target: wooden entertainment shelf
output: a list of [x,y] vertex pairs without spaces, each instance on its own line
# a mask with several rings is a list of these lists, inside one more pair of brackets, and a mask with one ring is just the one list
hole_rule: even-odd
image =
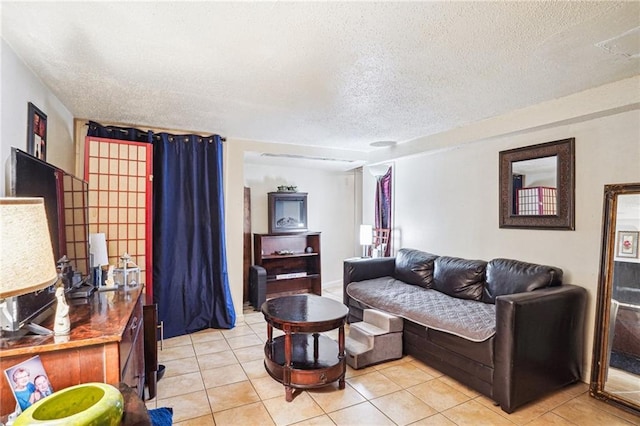
[[281,296],[302,293],[312,293],[321,296],[321,263],[320,232],[307,232],[303,233],[275,234],[254,234],[254,265],[251,269],[250,295],[249,299],[255,309],[259,309],[266,299]]

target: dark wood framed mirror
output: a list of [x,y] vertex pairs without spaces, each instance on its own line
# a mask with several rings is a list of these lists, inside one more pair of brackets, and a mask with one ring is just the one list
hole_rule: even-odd
[[503,151],[499,152],[499,175],[500,207],[499,228],[545,229],[574,230],[575,156],[575,138],[561,140]]
[[597,299],[590,391],[591,396],[611,403],[635,414],[640,414],[640,258],[638,258],[638,232],[640,228],[640,183],[606,185],[604,191],[603,224],[601,258]]

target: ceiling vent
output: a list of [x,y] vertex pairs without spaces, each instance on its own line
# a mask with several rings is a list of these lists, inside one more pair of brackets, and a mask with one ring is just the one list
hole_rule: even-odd
[[396,145],[398,143],[395,141],[385,140],[383,141],[379,141],[371,142],[369,145],[372,147],[391,147]]
[[291,154],[279,154],[267,153],[263,153],[260,155],[264,157],[283,158],[300,159],[307,160],[324,161],[331,162],[335,162],[354,163],[356,160],[340,159],[324,157],[318,157],[301,155]]
[[596,46],[601,48],[614,55],[620,55],[631,59],[640,58],[640,27],[636,27],[617,36],[612,38],[595,44]]

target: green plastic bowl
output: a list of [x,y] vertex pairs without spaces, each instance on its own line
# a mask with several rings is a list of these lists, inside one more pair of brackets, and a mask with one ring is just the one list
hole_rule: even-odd
[[102,383],[87,383],[66,388],[56,392],[34,404],[18,416],[14,424],[15,426],[28,425],[48,425],[52,426],[61,425],[67,426],[102,425],[119,426],[123,414],[124,402],[122,394],[113,386]]

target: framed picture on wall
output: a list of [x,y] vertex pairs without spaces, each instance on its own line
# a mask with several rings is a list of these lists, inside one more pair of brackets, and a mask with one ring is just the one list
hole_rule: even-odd
[[47,115],[43,113],[40,109],[30,102],[28,104],[28,122],[27,145],[27,152],[39,159],[46,161],[47,142]]
[[625,257],[636,258],[638,255],[638,243],[639,231],[618,231],[618,235],[617,254],[618,257]]

